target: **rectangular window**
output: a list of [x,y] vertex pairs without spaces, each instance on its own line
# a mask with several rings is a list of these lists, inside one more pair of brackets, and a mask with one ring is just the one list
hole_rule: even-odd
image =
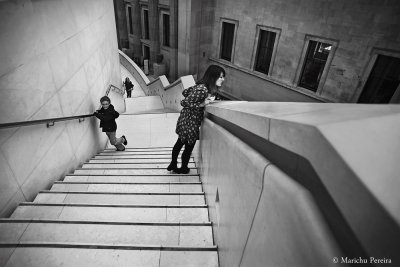
[[128,21],[129,25],[128,26],[130,35],[131,34],[133,34],[133,30],[132,17],[132,10],[131,6],[128,6]]
[[232,54],[234,38],[235,28],[235,24],[226,22],[222,22],[222,28],[221,43],[220,58],[229,61],[233,60],[232,59]]
[[256,56],[254,70],[264,73],[268,75],[269,69],[270,68],[273,51],[276,37],[276,33],[274,32],[264,30],[260,30],[258,43]]
[[143,46],[143,50],[144,48],[143,53],[143,57],[144,61],[145,59],[149,59],[150,57],[150,48],[148,46],[144,45]]
[[144,26],[143,24],[144,28],[143,26],[144,33],[143,35],[144,39],[148,40],[149,38],[149,18],[148,11],[147,9],[143,9],[143,20]]
[[163,45],[169,47],[170,45],[169,38],[170,40],[170,16],[167,14],[163,14]]
[[321,77],[323,72],[330,52],[332,48],[331,44],[314,41],[310,40],[309,42],[305,60],[303,65],[303,69],[300,77],[299,86],[310,90],[316,92],[318,88]]
[[394,95],[396,91],[399,87],[400,81],[400,58],[382,55],[378,55],[377,59],[366,83],[360,97],[358,101],[360,103],[389,103]]

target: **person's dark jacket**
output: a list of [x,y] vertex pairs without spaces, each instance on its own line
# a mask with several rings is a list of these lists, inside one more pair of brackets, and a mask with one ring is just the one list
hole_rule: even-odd
[[119,117],[119,113],[115,110],[113,105],[111,103],[108,108],[104,110],[103,106],[100,110],[97,110],[94,114],[99,120],[100,118],[100,128],[101,126],[103,132],[112,132],[116,131],[117,127],[117,125],[115,121],[115,119]]

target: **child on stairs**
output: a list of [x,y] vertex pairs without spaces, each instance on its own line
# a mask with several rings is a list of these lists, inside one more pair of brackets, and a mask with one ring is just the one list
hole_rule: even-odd
[[121,138],[116,138],[116,133],[117,125],[115,119],[119,117],[119,114],[114,108],[109,97],[103,96],[100,100],[102,107],[100,110],[96,110],[93,115],[100,119],[100,126],[103,132],[105,132],[109,139],[110,143],[116,147],[118,151],[124,151],[127,144],[127,139],[123,134]]

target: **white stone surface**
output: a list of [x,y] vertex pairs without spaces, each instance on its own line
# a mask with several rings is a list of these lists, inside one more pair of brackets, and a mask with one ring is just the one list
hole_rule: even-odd
[[18,242],[18,241],[23,234],[29,224],[30,223],[15,223],[1,222],[0,225],[0,234],[2,242]]
[[208,212],[207,208],[168,208],[167,211],[166,218],[167,222],[207,222],[209,221],[208,216]]
[[[264,180],[264,188],[253,223],[252,227],[243,256],[242,262],[243,266],[264,265],[272,264],[278,266],[336,266],[335,262],[325,260],[333,255],[344,255],[335,242],[333,236],[323,218],[310,193],[299,184],[272,165],[267,167]],[[260,235],[260,229],[262,229],[262,235]]]
[[[114,194],[116,195],[108,194],[110,195],[94,194],[67,194],[67,195],[64,201],[59,203],[79,203],[102,204],[114,204],[137,205],[179,205],[179,195],[120,195]],[[202,204],[204,204],[204,196]]]
[[[106,170],[102,169],[78,169],[73,173],[78,174],[83,174],[104,175],[167,175],[169,174],[176,175],[164,169],[117,169],[113,170],[111,169]],[[190,173],[188,174],[198,174],[198,170],[196,169],[190,169]]]
[[64,220],[73,220],[96,221],[104,221],[127,222],[166,222],[166,216],[167,208],[129,208],[125,207],[121,208],[111,207],[64,207],[61,214],[60,213],[59,219]]
[[[133,168],[138,169],[151,169],[155,168],[162,169],[166,169],[168,166],[170,162],[166,162],[162,163],[154,162],[156,163],[120,163],[116,164],[110,163],[86,163],[82,165],[82,168],[105,169],[129,169]],[[188,165],[189,168],[194,168],[195,166],[194,162],[190,162]]]
[[171,182],[199,182],[199,176],[193,176],[171,175],[161,175],[157,176],[66,176],[64,179],[65,182],[93,182],[114,183],[148,183]]
[[179,229],[180,233],[179,234],[179,245],[182,246],[199,246],[197,247],[211,246],[213,245],[212,228],[211,226],[181,226]]
[[11,216],[11,218],[22,219],[58,219],[64,207],[62,206],[34,206],[36,205],[28,206],[24,205],[22,206],[18,206]]
[[87,249],[65,248],[31,248],[23,247],[15,250],[12,256],[5,266],[29,266],[33,267],[50,266],[57,266],[74,267],[78,266],[99,267],[117,266],[126,267],[130,266],[147,267],[158,267],[159,265],[160,251],[121,250],[105,249]]
[[[135,166],[134,164],[143,163],[155,163],[155,164],[159,163],[163,164],[166,163],[170,164],[170,161],[168,157],[167,157],[163,159],[157,158],[152,158],[146,159],[140,158],[136,159],[124,158],[111,158],[105,159],[97,158],[89,160],[89,163],[97,163],[95,164],[104,163],[125,163],[132,164]],[[194,163],[193,159],[188,163]],[[178,162],[181,162],[181,159],[178,159]]]
[[[210,217],[214,224],[214,236],[216,244],[220,247],[219,257],[225,266],[238,266],[244,248],[256,209],[259,198],[262,191],[264,170],[270,163],[270,162],[243,142],[221,127],[206,119],[203,123],[202,134],[202,140],[200,149],[202,153],[201,174],[204,191],[207,192],[207,203],[210,208]],[[216,203],[217,196],[215,195],[218,189],[219,202]]]
[[161,251],[160,267],[184,267],[188,266],[195,267],[218,267],[218,256],[217,252],[213,251]]
[[[31,223],[24,232],[20,239],[21,241],[30,242],[66,242],[89,243],[112,244],[121,244],[152,245],[175,246],[179,245],[179,226],[139,225],[128,225],[96,224],[62,224],[40,223]],[[200,235],[199,239],[203,238]]]
[[142,112],[150,111],[160,109],[164,109],[164,106],[159,96],[142,96],[144,97],[126,98],[125,100],[127,104],[126,107],[127,105],[126,113],[128,114],[132,114]]

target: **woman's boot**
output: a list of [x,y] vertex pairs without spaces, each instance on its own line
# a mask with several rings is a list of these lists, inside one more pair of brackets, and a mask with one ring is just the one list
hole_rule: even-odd
[[178,168],[177,167],[177,159],[181,149],[183,145],[179,138],[178,139],[173,148],[171,158],[171,162],[167,168],[168,171],[172,171],[176,173],[177,173]]
[[171,162],[167,168],[168,171],[172,171],[177,172],[177,162],[175,161],[171,161]]
[[189,167],[188,169],[188,165],[190,158],[191,154],[195,144],[190,144],[192,145],[186,144],[185,143],[185,148],[182,154],[182,162],[181,169],[180,167],[177,171],[177,173],[182,174],[188,174],[190,171]]

